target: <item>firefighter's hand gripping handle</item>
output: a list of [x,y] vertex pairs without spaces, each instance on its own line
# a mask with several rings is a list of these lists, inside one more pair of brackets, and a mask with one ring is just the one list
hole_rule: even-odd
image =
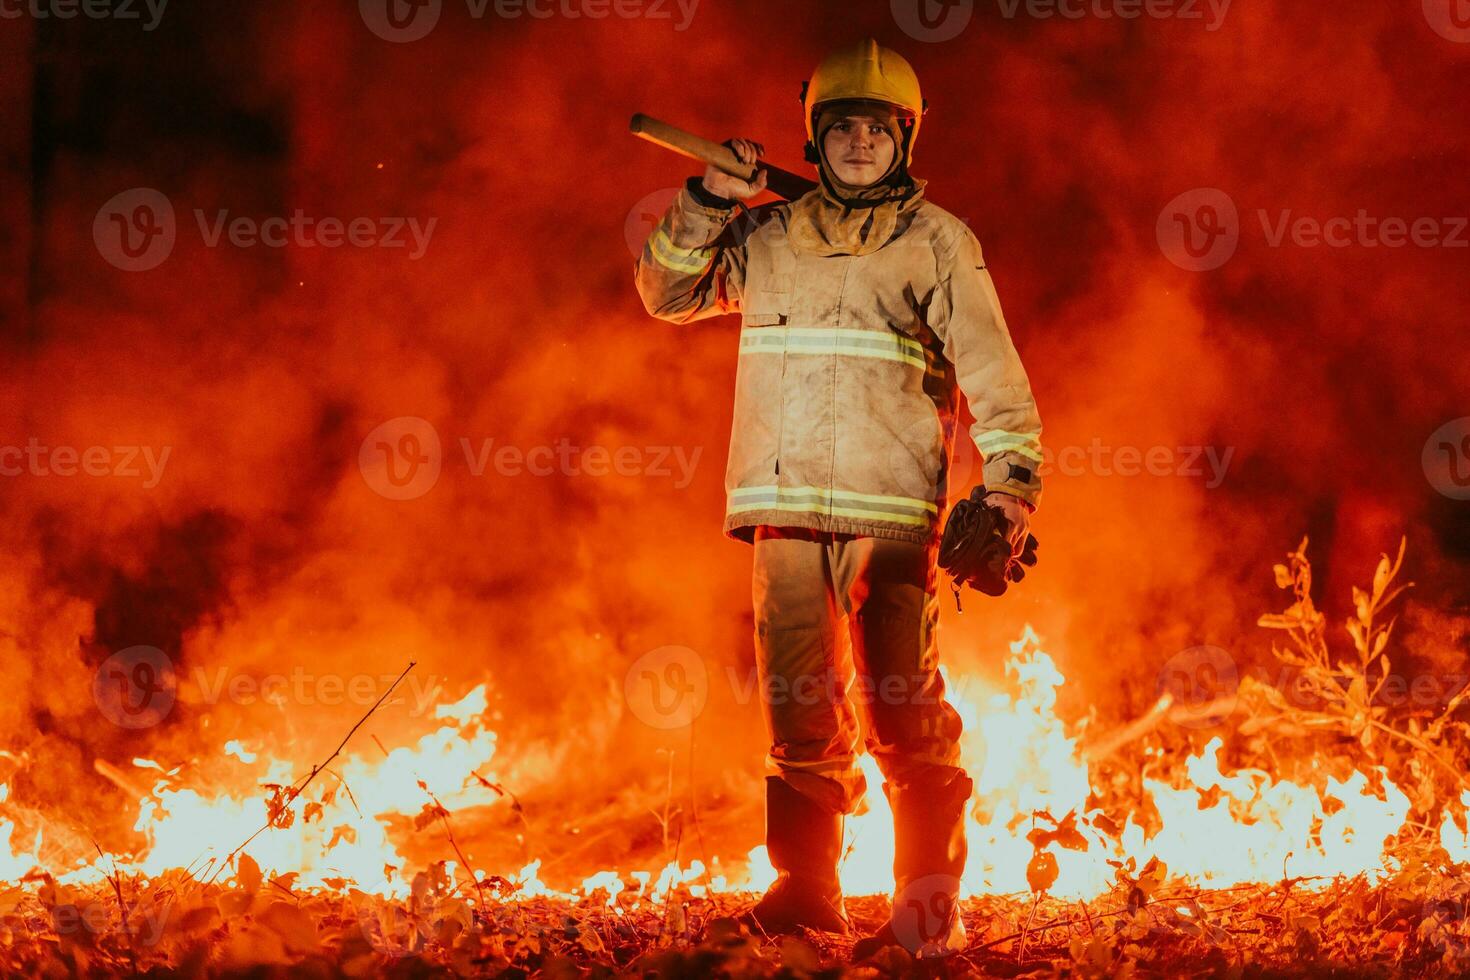
[[767,186],[771,191],[788,200],[793,200],[816,188],[816,182],[761,161],[758,166],[741,163],[730,147],[719,144],[638,112],[631,118],[629,132],[645,140],[748,181],[752,179],[758,168],[767,171]]

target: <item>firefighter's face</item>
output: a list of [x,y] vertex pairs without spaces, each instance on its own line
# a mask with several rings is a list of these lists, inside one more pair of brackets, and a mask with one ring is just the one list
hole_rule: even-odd
[[879,119],[865,115],[854,115],[842,118],[829,128],[825,135],[823,148],[826,158],[837,178],[845,183],[856,186],[869,186],[887,174],[897,150],[892,136]]

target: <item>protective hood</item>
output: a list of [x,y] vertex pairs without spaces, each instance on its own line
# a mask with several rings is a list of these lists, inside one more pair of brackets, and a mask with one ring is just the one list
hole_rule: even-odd
[[[820,186],[792,204],[788,237],[796,247],[821,255],[865,255],[888,243],[898,228],[900,216],[919,205],[926,182],[910,177],[906,164],[913,129],[904,127],[899,116],[903,108],[873,100],[840,100],[822,104],[817,109],[813,129],[815,153],[820,173]],[[826,155],[825,142],[830,128],[849,115],[866,115],[879,119],[894,141],[894,154],[888,170],[880,180],[865,186],[849,184],[839,179]]]

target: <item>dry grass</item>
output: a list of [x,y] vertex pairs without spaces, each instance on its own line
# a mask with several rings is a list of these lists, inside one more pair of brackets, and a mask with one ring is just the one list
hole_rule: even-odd
[[[70,891],[42,878],[5,896],[0,964],[8,974],[38,976],[180,975],[197,976],[578,976],[583,974],[657,976],[906,976],[933,973],[896,948],[863,963],[850,963],[851,938],[813,934],[798,938],[751,936],[731,919],[751,897],[694,898],[677,892],[663,902],[609,902],[601,892],[577,903],[560,900],[491,901],[482,913],[437,870],[416,879],[416,896],[405,902],[387,901],[350,890],[299,890],[278,879],[245,887],[199,886],[178,876]],[[1087,904],[1026,896],[978,898],[964,904],[972,947],[943,965],[951,975],[1120,977],[1243,976],[1457,976],[1470,971],[1470,929],[1466,922],[1467,883],[1457,874],[1435,873],[1407,854],[1405,871],[1372,887],[1362,878],[1326,883],[1292,880],[1220,890],[1191,889],[1165,881],[1151,897],[1125,886]],[[884,898],[852,900],[851,915],[862,932],[880,925],[888,910]]]
[[[242,853],[228,885],[175,872],[148,881],[116,876],[93,887],[68,889],[41,872],[0,894],[0,971],[26,976],[578,976],[586,974],[672,977],[905,976],[948,975],[1105,977],[1470,976],[1470,880],[1442,849],[1434,829],[1464,787],[1470,728],[1458,718],[1464,693],[1432,709],[1396,709],[1379,697],[1393,670],[1391,606],[1404,556],[1380,561],[1369,589],[1353,591],[1353,615],[1344,626],[1351,644],[1338,653],[1312,597],[1304,543],[1274,574],[1293,603],[1260,624],[1287,633],[1288,645],[1271,653],[1301,680],[1296,698],[1249,676],[1236,691],[1230,761],[1288,777],[1295,761],[1320,771],[1383,768],[1414,802],[1406,830],[1385,844],[1394,873],[1382,879],[1294,879],[1212,890],[1170,878],[1163,865],[1121,868],[1112,891],[1090,902],[1063,902],[1044,892],[1052,878],[1031,878],[1038,894],[976,897],[963,905],[971,947],[941,963],[917,963],[897,948],[862,963],[851,963],[852,937],[751,935],[733,921],[752,896],[695,897],[683,888],[658,897],[639,896],[633,880],[615,897],[601,891],[577,900],[519,898],[502,878],[451,880],[442,861],[414,877],[409,900],[385,900],[334,881],[332,888],[298,889],[293,874],[269,879]],[[1129,739],[1110,747],[1107,766],[1123,774],[1116,786],[1136,787],[1147,762],[1183,757],[1180,734],[1148,725],[1129,728]],[[885,898],[861,898],[848,904],[860,934],[875,930],[888,915]],[[415,826],[441,825],[454,845],[450,815],[435,800]],[[1115,791],[1106,806],[1137,807],[1138,796]],[[1039,854],[1058,842],[1045,834],[1031,839]]]

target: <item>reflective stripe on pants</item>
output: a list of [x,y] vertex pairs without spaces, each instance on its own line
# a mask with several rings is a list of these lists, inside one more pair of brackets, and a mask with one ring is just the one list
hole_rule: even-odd
[[[772,743],[768,759],[771,769],[796,789],[842,812],[852,813],[867,788],[857,761],[860,709],[869,729],[865,744],[889,782],[904,785],[939,767],[959,767],[961,719],[944,697],[944,682],[938,671],[937,630],[939,608],[933,545],[790,528],[759,527],[755,533],[753,587],[756,649],[762,704]],[[844,614],[849,642],[841,643]]]

